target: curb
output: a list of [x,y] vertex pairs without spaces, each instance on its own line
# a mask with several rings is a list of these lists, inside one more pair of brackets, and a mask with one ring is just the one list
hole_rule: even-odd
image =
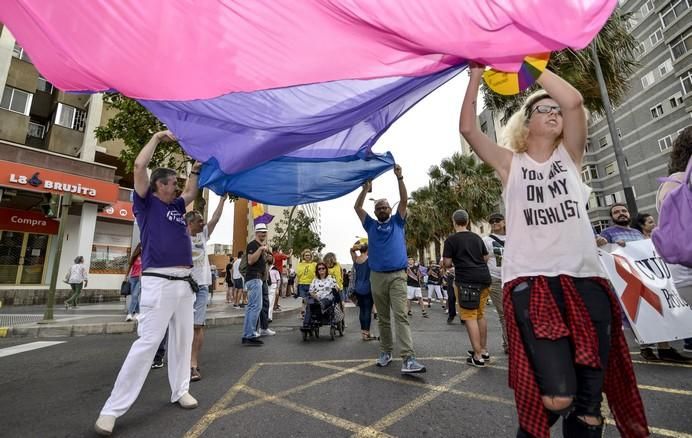
[[[0,338],[45,338],[68,337],[109,334],[120,334],[135,333],[137,329],[137,322],[110,322],[108,323],[98,323],[63,325],[59,325],[43,324],[39,326],[0,327]],[[244,314],[238,315],[224,315],[208,317],[206,320],[206,326],[210,328],[237,325],[242,325],[244,320]],[[300,312],[301,306],[297,308],[274,312],[274,320],[278,320],[287,319]]]

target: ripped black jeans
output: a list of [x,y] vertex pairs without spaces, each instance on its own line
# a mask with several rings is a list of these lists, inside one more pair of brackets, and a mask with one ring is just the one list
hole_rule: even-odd
[[[610,349],[611,313],[609,297],[599,283],[589,279],[573,278],[576,289],[585,304],[598,337],[599,355],[602,368],[598,369],[574,364],[573,346],[568,336],[555,340],[539,339],[535,337],[529,314],[530,286],[528,282],[520,283],[512,292],[516,320],[528,358],[533,368],[536,381],[542,396],[556,396],[573,397],[573,415],[601,417],[602,388]],[[567,320],[563,290],[558,277],[548,277],[548,285],[565,322]],[[557,416],[551,415],[551,424],[557,420]]]

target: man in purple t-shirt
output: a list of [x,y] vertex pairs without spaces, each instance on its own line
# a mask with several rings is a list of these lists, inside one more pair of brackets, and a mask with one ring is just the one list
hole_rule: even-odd
[[135,188],[133,208],[137,223],[140,229],[142,246],[141,313],[138,317],[138,339],[133,343],[120,371],[110,396],[106,402],[95,425],[96,432],[102,435],[111,435],[117,417],[125,414],[135,401],[145,381],[157,349],[167,329],[169,330],[168,349],[169,364],[168,369],[172,403],[178,403],[182,408],[191,409],[197,407],[197,401],[189,393],[191,349],[193,334],[193,307],[194,297],[191,273],[192,261],[190,238],[184,218],[185,208],[196,198],[199,172],[202,163],[195,162],[182,195],[177,198],[177,175],[173,169],[157,168],[148,177],[147,168],[158,144],[162,141],[176,141],[171,131],[163,131],[155,134],[142,149],[134,163],[134,184]]

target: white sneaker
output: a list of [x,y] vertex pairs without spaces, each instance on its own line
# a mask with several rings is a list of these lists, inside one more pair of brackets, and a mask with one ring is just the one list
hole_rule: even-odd
[[111,415],[100,415],[95,424],[94,429],[96,433],[102,436],[111,436],[115,423],[116,417]]
[[185,409],[193,409],[197,407],[198,403],[196,399],[189,394],[189,392],[185,392],[180,398],[177,402],[180,406],[181,407]]
[[127,322],[129,322],[133,320],[133,316],[132,314],[128,314],[125,320]]
[[261,335],[260,331],[255,331],[254,333],[254,337],[257,338],[261,336]]
[[277,333],[276,332],[270,329],[262,329],[260,332],[260,336],[273,336]]

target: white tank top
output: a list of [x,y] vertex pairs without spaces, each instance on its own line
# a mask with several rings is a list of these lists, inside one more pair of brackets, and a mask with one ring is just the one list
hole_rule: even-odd
[[504,283],[519,277],[530,276],[555,276],[563,274],[575,277],[606,277],[598,259],[595,237],[586,210],[590,188],[582,183],[579,172],[564,146],[560,144],[546,162],[538,163],[525,153],[514,153],[507,182],[503,192],[503,198],[506,208],[506,243],[502,268],[502,279]]

